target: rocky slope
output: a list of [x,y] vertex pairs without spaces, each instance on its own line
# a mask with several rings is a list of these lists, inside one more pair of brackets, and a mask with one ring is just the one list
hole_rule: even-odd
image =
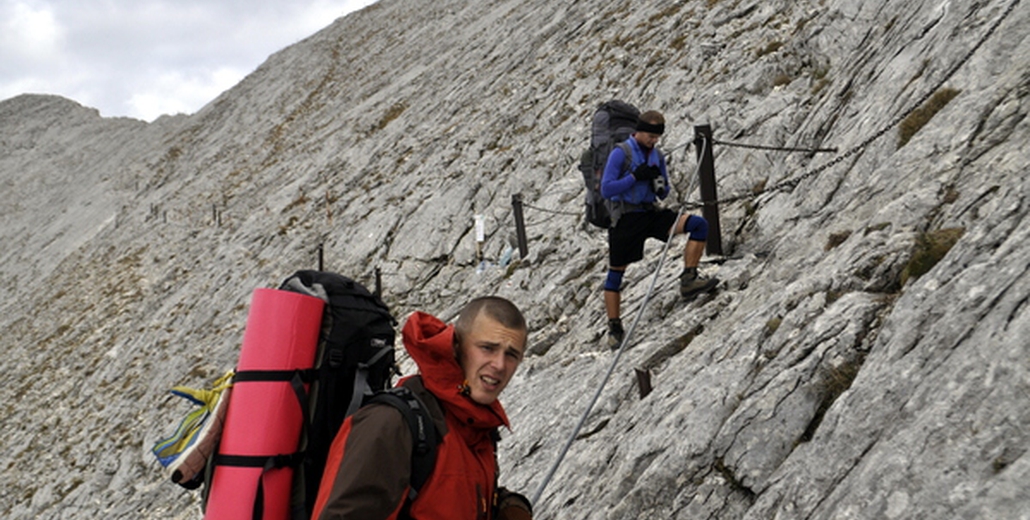
[[[517,301],[531,321],[531,352],[504,398],[515,428],[502,440],[502,482],[531,495],[540,490],[536,518],[811,518],[1030,518],[1030,406],[1030,249],[1027,193],[1030,92],[1030,11],[1017,0],[923,2],[662,0],[639,6],[601,2],[383,0],[276,54],[243,81],[194,115],[161,118],[153,123],[107,118],[65,99],[31,95],[0,101],[0,317],[2,358],[0,467],[13,477],[0,491],[0,514],[6,518],[201,518],[197,497],[166,482],[148,450],[188,408],[166,392],[173,384],[203,385],[235,363],[252,289],[275,286],[296,269],[315,267],[321,246],[326,266],[370,283],[380,268],[386,299],[400,318],[421,309],[450,319],[462,302],[477,294],[498,293]],[[582,224],[577,160],[594,107],[612,96],[666,112],[676,189],[668,205],[697,211],[692,125],[713,125],[724,257],[708,256],[702,270],[725,281],[718,295],[699,302],[676,301],[680,240],[667,253],[656,242],[628,273],[623,302],[632,347],[618,356],[604,348],[600,286],[607,266],[604,235]],[[525,200],[529,252],[506,262],[514,241],[513,194]],[[546,488],[540,488],[614,360],[612,376]],[[838,154],[791,153],[733,146],[837,147]],[[477,258],[474,216],[485,220],[484,262]],[[641,398],[636,371],[649,372],[655,391]]]

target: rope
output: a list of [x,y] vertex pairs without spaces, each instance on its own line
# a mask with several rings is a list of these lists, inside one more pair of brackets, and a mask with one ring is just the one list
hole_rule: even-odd
[[[656,267],[644,299],[631,325],[624,336],[614,357],[604,377],[576,426],[566,442],[552,466],[532,497],[531,504],[537,504],[543,492],[557,470],[583,426],[611,376],[643,315],[652,297],[655,286],[663,265],[676,228],[683,213],[682,208],[677,215],[664,246],[657,267]],[[693,175],[697,176],[699,172],[695,171]],[[707,141],[702,151],[707,148]],[[701,168],[699,162],[697,169]]]

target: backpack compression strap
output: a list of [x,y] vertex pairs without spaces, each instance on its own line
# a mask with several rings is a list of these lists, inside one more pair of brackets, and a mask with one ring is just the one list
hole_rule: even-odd
[[310,417],[309,400],[307,392],[304,387],[304,383],[309,383],[314,380],[316,373],[314,369],[298,369],[294,370],[255,370],[237,371],[231,380],[233,384],[244,382],[288,382],[296,397],[302,413],[303,421],[303,427],[306,428],[306,424]]
[[357,368],[355,373],[353,389],[351,395],[351,399],[348,405],[345,417],[352,415],[361,407],[363,400],[367,395],[371,395],[371,387],[368,382],[369,369],[386,355],[393,352],[393,343],[388,344],[380,338],[373,338],[373,345],[378,345],[380,348],[377,353],[365,362],[357,364]]
[[[302,460],[303,454],[299,452],[289,454],[261,455],[242,455],[220,454],[215,455],[214,462],[215,466],[256,467],[263,468],[258,478],[257,488],[252,517],[256,520],[263,518],[263,504],[264,500],[263,483],[263,477],[266,472],[273,469],[286,467],[298,467]],[[253,370],[236,372],[233,378],[233,384],[249,382],[288,382],[296,396],[303,415],[302,432],[306,430],[309,414],[308,397],[303,385],[315,375],[312,369],[305,370]]]

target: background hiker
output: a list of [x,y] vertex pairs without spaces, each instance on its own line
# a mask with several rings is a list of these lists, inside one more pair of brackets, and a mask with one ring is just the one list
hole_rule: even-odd
[[674,234],[688,233],[689,237],[683,252],[684,269],[680,276],[680,292],[682,297],[689,298],[712,289],[718,284],[718,279],[699,277],[697,267],[704,252],[709,223],[702,217],[695,215],[681,215],[677,220],[677,213],[671,210],[657,207],[656,202],[669,194],[669,182],[665,158],[656,146],[665,129],[665,117],[657,111],[646,111],[640,115],[635,132],[625,141],[614,148],[609,156],[602,176],[601,193],[608,201],[612,224],[608,231],[609,257],[609,269],[604,286],[604,301],[609,322],[608,339],[611,349],[619,348],[624,335],[620,314],[620,293],[623,275],[628,265],[642,259],[645,240],[649,237],[664,241],[669,239],[671,229],[675,226]]
[[498,398],[522,361],[527,341],[527,324],[520,310],[508,300],[493,296],[474,299],[464,307],[453,327],[426,313],[416,312],[407,320],[402,333],[405,347],[419,368],[420,374],[400,381],[426,406],[441,437],[433,472],[415,497],[408,496],[414,444],[411,430],[396,408],[379,405],[366,406],[345,421],[331,447],[315,507],[314,519],[372,519],[421,518],[530,520],[531,506],[522,495],[495,488],[498,474],[495,452],[499,426],[510,426]]

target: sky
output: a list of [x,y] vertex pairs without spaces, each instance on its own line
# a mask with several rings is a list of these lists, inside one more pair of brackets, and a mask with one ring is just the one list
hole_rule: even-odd
[[317,32],[345,14],[371,4],[375,0],[0,0],[0,101],[25,93],[55,94],[99,110],[103,117],[130,117],[150,122],[163,114],[192,114],[233,86],[263,63],[270,55]]

